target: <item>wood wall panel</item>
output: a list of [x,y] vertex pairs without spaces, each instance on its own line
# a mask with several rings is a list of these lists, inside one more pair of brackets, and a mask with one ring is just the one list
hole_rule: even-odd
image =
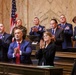
[[[40,24],[44,25],[46,28],[49,28],[51,18],[55,18],[59,21],[58,22],[60,22],[59,20],[59,16],[62,14],[66,14],[65,15],[67,19],[67,22],[69,22],[73,24],[73,28],[75,25],[72,21],[72,19],[76,14],[76,10],[75,8],[76,4],[76,0],[16,0],[17,8],[17,12],[18,16],[17,20],[18,18],[22,19],[23,23],[24,26],[27,27],[29,33],[29,31],[31,26],[33,26],[33,20],[35,16],[38,16],[40,20]],[[0,6],[1,4],[0,9],[0,22],[4,23],[5,27],[6,27],[6,31],[9,32],[10,28],[10,21],[11,7],[11,1],[13,0],[0,0]]]
[[2,3],[3,7],[2,10],[3,10],[2,14],[3,12],[2,18],[2,22],[5,26],[6,31],[9,32],[10,28],[10,19],[11,13],[10,15],[11,11],[11,0],[3,0],[3,5]]
[[[30,17],[29,24],[31,26],[33,26],[32,19],[36,16],[38,16],[40,18],[41,24],[45,26],[47,28],[49,28],[50,20],[51,18],[55,18],[59,21],[57,22],[60,22],[60,19],[59,18],[61,14],[64,14],[66,16],[67,20],[67,22],[69,22],[73,24],[73,28],[75,24],[72,22],[72,18],[76,15],[75,11],[76,12],[75,6],[76,2],[76,0],[29,0],[29,5],[30,15],[29,13]],[[31,14],[32,12],[32,16]]]
[[[0,8],[0,22],[4,24],[7,32],[9,33],[10,31],[10,25],[11,13],[11,9],[12,3],[11,5],[12,1],[13,0],[0,0],[1,7]],[[17,13],[18,15],[17,19],[22,19],[23,23],[23,25],[27,27],[27,0],[16,0]]]
[[17,2],[17,8],[18,18],[22,19],[23,25],[24,26],[28,27],[27,26],[27,0],[16,0]]
[[2,23],[2,17],[3,13],[2,15],[2,9],[3,5],[2,4],[3,0],[0,0],[0,6],[1,4],[0,9],[0,23]]

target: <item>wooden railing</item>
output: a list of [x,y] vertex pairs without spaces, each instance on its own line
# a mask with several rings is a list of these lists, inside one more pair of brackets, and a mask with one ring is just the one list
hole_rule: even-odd
[[[70,75],[73,67],[74,59],[76,59],[76,52],[56,52],[55,57],[55,61],[54,62],[55,66],[60,67],[64,68],[63,69],[63,75]],[[36,51],[34,50],[32,53],[33,58],[34,56]]]
[[62,68],[50,66],[44,67],[31,65],[24,65],[18,64],[20,65],[16,64],[4,63],[0,63],[0,75],[63,75],[63,69]]

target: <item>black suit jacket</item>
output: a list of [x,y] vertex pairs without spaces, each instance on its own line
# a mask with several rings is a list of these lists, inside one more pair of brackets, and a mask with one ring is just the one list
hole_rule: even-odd
[[[55,32],[55,43],[57,48],[55,49],[57,50],[61,50],[62,48],[62,43],[64,40],[64,33],[63,29],[59,28],[57,28]],[[52,33],[52,29],[47,29],[47,32],[48,30],[51,34]]]
[[43,49],[39,49],[36,53],[36,58],[39,59],[38,64],[38,65],[42,65],[43,61],[44,63],[44,65],[49,65],[53,66],[54,64],[54,60],[56,48],[54,43],[50,43],[47,47]]
[[[73,31],[72,24],[66,23],[64,27],[63,28],[61,24],[59,24],[60,27],[64,29],[64,41],[62,44],[62,48],[65,49],[70,48],[68,47],[72,47],[72,42],[71,38],[73,35]],[[65,29],[68,25],[69,29],[67,30],[65,30]]]
[[2,39],[0,39],[0,61],[4,62],[8,62],[7,51],[8,53],[9,44],[10,44],[12,40],[12,36],[10,34],[4,33],[2,37]]
[[[56,44],[61,44],[63,42],[64,38],[64,36],[63,29],[59,28],[57,28],[55,32],[55,36],[56,42],[55,40]],[[52,29],[51,29],[46,30],[52,33]]]

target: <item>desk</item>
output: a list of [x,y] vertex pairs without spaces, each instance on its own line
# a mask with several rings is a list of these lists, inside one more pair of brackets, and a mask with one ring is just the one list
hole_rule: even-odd
[[62,68],[54,67],[50,66],[52,67],[44,67],[46,68],[37,66],[27,65],[22,65],[14,64],[4,63],[0,63],[0,75],[63,75],[63,69]]
[[[54,61],[55,66],[60,67],[64,68],[63,69],[63,75],[70,75],[71,72],[73,67],[74,61],[75,58],[76,60],[76,52],[56,52],[55,56],[56,58]],[[36,51],[34,51],[36,50],[32,51],[32,55],[33,59],[35,59],[35,55]]]
[[59,59],[55,59],[54,63],[55,65],[56,66],[64,68],[63,69],[63,75],[71,75],[72,67],[73,69],[74,59],[76,59],[76,52],[56,52],[55,56],[57,56],[55,57]]

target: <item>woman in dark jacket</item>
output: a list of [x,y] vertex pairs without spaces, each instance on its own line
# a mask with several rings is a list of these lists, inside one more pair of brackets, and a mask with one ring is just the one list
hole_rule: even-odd
[[39,65],[49,65],[54,66],[54,60],[56,49],[56,47],[54,43],[52,38],[52,34],[49,32],[44,32],[43,36],[43,40],[40,41],[40,48],[36,53],[36,58],[39,59],[38,64]]

